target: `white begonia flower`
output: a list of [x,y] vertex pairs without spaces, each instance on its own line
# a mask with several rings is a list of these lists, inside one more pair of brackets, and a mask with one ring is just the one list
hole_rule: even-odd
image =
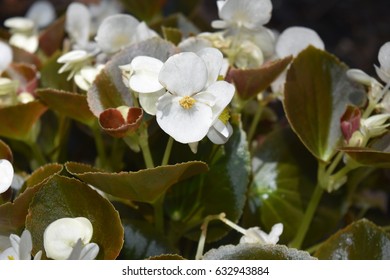
[[360,83],[364,85],[369,86],[371,87],[374,83],[378,83],[376,80],[363,71],[359,69],[348,69],[346,73],[348,78],[352,80],[353,81]]
[[[280,35],[277,40],[275,48],[276,56],[279,58],[283,58],[291,55],[295,57],[302,51],[310,45],[322,50],[325,48],[323,41],[315,31],[311,29],[303,27],[294,26],[286,29]],[[284,85],[286,80],[287,68],[271,85],[273,92],[278,93],[282,93],[284,90]]]
[[102,21],[106,18],[112,15],[118,14],[121,12],[121,8],[119,2],[117,1],[106,0],[102,0],[97,3],[91,3],[88,7],[89,10],[91,15],[91,34],[96,34],[99,27]]
[[259,227],[254,227],[247,229],[245,234],[241,237],[240,242],[241,243],[254,243],[267,244],[271,244],[276,245],[279,240],[279,238],[283,231],[283,225],[282,223],[278,223],[273,226],[270,233],[268,234],[260,229]]
[[196,36],[192,37],[190,37],[183,40],[178,44],[178,48],[183,52],[196,52],[208,47],[212,47],[212,42],[207,39],[198,36],[194,37]]
[[219,116],[229,103],[233,97],[235,91],[234,86],[224,81],[217,81],[223,59],[222,53],[216,49],[212,48],[205,48],[196,54],[191,52],[184,52],[171,56],[164,64],[159,75],[159,81],[166,88],[167,92],[157,100],[157,111],[156,118],[159,125],[163,130],[177,141],[184,144],[197,142],[204,138],[207,134],[211,126],[215,123]]
[[130,15],[122,14],[117,15],[109,16],[102,22],[99,28],[95,39],[98,45],[103,52],[110,54],[114,53],[132,44],[154,37],[158,36],[156,33],[148,28],[144,22],[140,23],[137,19]]
[[8,160],[4,159],[0,159],[0,194],[3,193],[8,190],[9,187],[11,186],[14,175],[14,170],[12,165]]
[[69,5],[66,12],[65,30],[66,30],[69,36],[78,48],[85,48],[89,40],[90,32],[90,28],[91,16],[89,11],[87,7],[80,3],[74,2]]
[[122,71],[124,82],[132,91],[138,93],[140,104],[144,111],[151,115],[155,115],[157,111],[156,105],[158,98],[165,93],[164,87],[160,83],[158,79],[159,74],[161,69],[163,65],[163,62],[155,58],[146,56],[137,56],[132,60],[130,64],[119,66]]
[[87,91],[89,90],[97,76],[104,67],[103,63],[98,65],[96,66],[90,66],[88,65],[81,68],[74,76],[74,80],[77,86],[81,89]]
[[361,119],[360,122],[360,130],[363,135],[367,141],[371,138],[381,135],[387,131],[387,127],[390,126],[390,123],[387,123],[390,118],[390,113],[387,113],[383,114],[379,114],[371,116],[366,119]]
[[63,63],[64,65],[59,69],[58,73],[60,74],[65,72],[70,71],[70,73],[67,78],[69,80],[78,72],[91,61],[92,55],[83,50],[75,50],[67,53],[58,58],[57,61],[59,63]]
[[7,19],[4,23],[4,25],[9,28],[12,34],[8,42],[12,45],[25,50],[28,52],[33,53],[38,49],[39,42],[37,33],[36,33],[34,21],[30,19],[21,17],[15,17]]
[[0,42],[0,54],[1,52],[0,59],[0,74],[6,69],[7,69],[10,64],[13,60],[13,53],[11,47],[7,44],[1,41]]
[[233,64],[237,67],[241,69],[254,68],[260,67],[263,64],[264,60],[264,56],[262,50],[254,43],[250,41],[246,40],[241,43],[242,44],[238,47],[236,55],[235,54],[234,59]]
[[[1,253],[0,254],[0,260],[31,260],[32,240],[31,234],[28,230],[24,230],[20,238],[19,236],[18,236],[14,234],[11,234],[9,238],[12,246],[5,250]],[[42,252],[40,251],[35,255],[34,260],[38,260],[41,259]]]
[[38,1],[33,3],[33,4],[29,9],[26,14],[26,17],[34,22],[36,27],[39,28],[43,28],[47,26],[54,21],[56,17],[56,13],[54,8],[52,4],[48,1]]
[[64,260],[68,258],[71,254],[78,240],[80,239],[84,245],[89,243],[92,237],[93,233],[93,228],[91,222],[87,218],[81,217],[75,218],[62,218],[57,220],[53,222],[45,229],[43,238],[44,240],[44,246],[47,257],[58,260]]
[[217,29],[238,28],[244,27],[249,30],[256,30],[264,25],[270,21],[272,9],[272,4],[270,0],[227,0],[225,1],[221,0],[217,2],[219,16],[221,20],[217,20],[212,22],[212,27]]
[[381,67],[379,67],[375,65],[376,72],[382,81],[386,83],[390,82],[390,42],[388,42],[381,46],[381,47],[378,54],[378,59],[380,66]]

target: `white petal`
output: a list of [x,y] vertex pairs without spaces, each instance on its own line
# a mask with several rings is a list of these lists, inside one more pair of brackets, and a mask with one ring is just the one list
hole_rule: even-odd
[[211,22],[211,26],[215,29],[224,29],[228,27],[229,26],[227,22],[222,20],[215,20]]
[[31,20],[27,18],[21,17],[13,17],[4,21],[4,26],[11,29],[16,30],[21,32],[28,31],[32,30],[34,26],[34,22]]
[[136,28],[136,30],[134,36],[134,41],[136,42],[140,42],[149,39],[149,38],[158,37],[158,34],[153,30],[148,27],[145,22],[140,22]]
[[9,40],[9,42],[10,44],[25,50],[26,51],[32,53],[34,53],[38,48],[39,43],[38,38],[36,35],[27,36],[23,34],[15,33],[17,34],[13,34]]
[[200,50],[208,47],[212,47],[212,43],[208,40],[204,38],[194,37],[190,37],[186,39],[185,39],[181,42],[178,44],[178,48],[183,52],[196,52],[200,51]]
[[90,243],[86,245],[85,245],[80,254],[80,260],[94,260],[98,254],[99,252],[99,246],[95,243]]
[[222,112],[228,105],[231,101],[234,95],[235,89],[233,85],[225,81],[217,81],[207,88],[205,91],[211,94],[215,97],[216,102],[212,108],[213,114],[213,121],[215,121],[219,116]]
[[310,45],[311,45],[319,49],[324,49],[324,44],[320,37],[315,31],[308,28],[302,27],[291,27],[283,31],[281,35],[280,35],[276,44],[276,53],[278,57],[282,58],[291,55],[295,56],[299,54],[299,53]]
[[82,46],[86,45],[89,39],[91,17],[88,8],[84,5],[80,3],[73,3],[68,6],[66,14],[66,22],[65,26],[66,30],[70,36],[78,45]]
[[0,59],[0,72],[4,71],[9,65],[12,62],[13,58],[13,53],[11,47],[7,44],[1,41],[0,42],[0,54],[1,52]]
[[200,102],[195,102],[191,108],[185,110],[179,103],[180,97],[175,97],[168,93],[167,93],[158,99],[156,119],[159,125],[163,130],[178,142],[186,144],[200,141],[205,137],[211,125],[212,117],[212,111],[210,107]]
[[[211,126],[207,135],[211,142],[215,143],[213,144],[221,145],[226,143],[232,134],[233,130],[232,126],[228,122],[225,126],[220,120],[218,120],[213,124],[215,125]],[[222,127],[223,124],[223,129]]]
[[252,33],[248,33],[246,39],[251,40],[261,49],[265,58],[268,58],[274,55],[275,49],[275,35],[273,31],[267,28],[261,27],[256,32]]
[[56,259],[67,259],[71,253],[78,239],[81,239],[84,243],[88,243],[92,237],[93,229],[91,224],[88,219],[81,217],[77,218],[62,218],[57,220],[53,222],[45,229],[44,236],[44,246],[46,254],[49,258]]
[[30,233],[28,230],[24,230],[20,238],[19,249],[19,256],[20,260],[31,260],[32,241],[32,238]]
[[390,42],[387,42],[381,47],[378,54],[378,58],[382,71],[386,73],[388,75],[390,75]]
[[176,95],[185,96],[190,96],[202,90],[206,83],[208,78],[207,67],[202,59],[194,53],[188,52],[184,52],[171,56],[164,64],[159,75],[159,81],[167,90]]
[[226,3],[226,0],[217,0],[216,2],[218,10],[219,12],[221,10]]
[[236,23],[245,27],[249,29],[255,29],[265,24],[270,20],[271,16],[272,8],[272,4],[270,0],[246,0],[232,1],[230,0],[225,3],[219,12],[219,17],[223,20]]
[[38,28],[42,28],[48,25],[55,20],[56,16],[55,10],[52,4],[48,1],[37,1],[30,7],[26,14],[26,17],[32,20]]
[[388,83],[386,82],[390,81],[390,72],[386,72],[381,68],[375,65],[374,65],[376,72],[378,76],[383,82]]
[[130,78],[129,83],[129,87],[134,91],[141,93],[149,93],[159,91],[163,88],[158,79],[158,76],[163,64],[161,61],[152,57],[142,56],[138,56],[132,60],[131,64],[131,69],[133,73]]
[[14,170],[12,165],[8,160],[4,159],[0,159],[0,194],[3,193],[8,190],[8,189],[11,185],[13,178],[14,174]]
[[160,97],[165,94],[165,89],[161,89],[160,91],[147,93],[140,93],[139,96],[139,101],[142,108],[145,112],[151,115],[156,115],[157,109],[157,102]]
[[19,260],[17,252],[11,247],[9,247],[1,253],[0,254],[0,260],[8,260],[12,259],[15,260]]
[[102,22],[99,28],[95,39],[102,50],[107,53],[114,53],[127,46],[134,42],[134,38],[139,21],[133,17],[129,15],[121,14],[109,16]]
[[375,81],[373,78],[363,71],[359,69],[348,69],[346,73],[348,78],[359,83],[369,86]]
[[192,143],[188,143],[189,146],[192,152],[195,154],[197,153],[198,147],[199,142],[196,142]]
[[223,59],[223,55],[218,49],[214,48],[205,48],[197,52],[197,55],[201,58],[202,58],[206,65],[208,73],[208,79],[206,84],[205,87],[207,87],[217,80],[218,77],[222,66]]
[[60,56],[57,60],[58,63],[62,63],[75,62],[81,61],[89,57],[88,53],[86,51],[82,50],[76,50],[63,54],[65,55]]
[[283,224],[281,223],[277,223],[279,224],[275,224],[272,228],[271,231],[268,236],[268,243],[272,244],[276,244],[279,240],[280,235],[283,233]]

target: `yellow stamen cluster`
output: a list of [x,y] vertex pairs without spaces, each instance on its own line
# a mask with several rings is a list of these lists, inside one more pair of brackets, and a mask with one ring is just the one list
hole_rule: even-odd
[[189,96],[185,96],[179,100],[179,104],[185,109],[190,109],[195,104],[196,100],[193,98]]
[[223,122],[226,125],[228,122],[230,118],[230,113],[228,108],[226,107],[222,112],[219,117],[219,120]]

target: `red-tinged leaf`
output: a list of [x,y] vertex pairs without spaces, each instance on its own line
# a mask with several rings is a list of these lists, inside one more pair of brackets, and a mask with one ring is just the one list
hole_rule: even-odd
[[126,136],[126,134],[136,131],[140,125],[142,120],[143,114],[143,109],[135,107],[128,108],[127,118],[125,119],[122,114],[118,109],[108,109],[101,113],[99,117],[99,122],[101,127],[105,132],[114,137],[119,138]]
[[86,95],[83,95],[65,91],[54,89],[41,89],[37,91],[37,94],[40,98],[47,106],[53,110],[70,118],[85,124],[88,125],[92,125],[96,119],[90,110],[87,101]]
[[226,77],[226,81],[234,83],[238,94],[242,99],[249,99],[255,96],[263,91],[270,86],[270,85],[286,68],[292,60],[292,56],[290,56],[285,58],[274,61],[269,62],[265,64],[259,68],[253,69],[244,69],[230,68]]
[[44,52],[46,56],[50,57],[51,56],[58,50],[62,48],[63,40],[65,36],[65,27],[64,29],[65,21],[65,16],[63,16],[57,19],[57,20],[44,30],[41,33],[39,37],[39,43],[40,49]]
[[28,52],[24,50],[14,46],[11,46],[11,47],[13,51],[13,62],[18,63],[22,63],[35,65],[39,70],[41,66],[41,62],[39,58],[34,54]]
[[99,245],[99,253],[96,259],[114,259],[118,256],[123,244],[124,233],[118,213],[109,201],[101,196],[94,190],[87,185],[75,179],[55,175],[43,184],[39,191],[35,195],[33,200],[30,205],[26,221],[26,227],[31,233],[34,246],[33,253],[42,250],[44,253],[43,240],[43,233],[49,224],[60,218],[69,217],[85,217],[92,223],[93,229],[93,235],[91,241]]
[[384,152],[375,150],[371,148],[348,147],[347,147],[340,149],[344,152],[355,161],[360,164],[366,166],[371,166],[381,168],[390,168],[390,152]]
[[21,104],[2,108],[0,108],[0,118],[1,122],[0,129],[0,136],[2,136],[18,140],[26,140],[32,127],[47,109],[48,108],[38,101],[34,101],[25,104]]
[[146,169],[135,172],[127,172],[113,173],[105,172],[84,164],[70,162],[65,164],[67,171],[81,180],[107,193],[118,197],[135,201],[151,203],[155,201],[173,185],[178,182],[198,174],[203,173],[208,171],[208,165],[199,161],[192,161],[173,165],[169,165]]
[[2,75],[10,79],[19,81],[18,92],[28,92],[34,94],[35,90],[38,86],[38,72],[35,66],[31,64],[19,63],[12,63]]
[[295,58],[289,69],[285,86],[284,99],[284,108],[290,124],[294,131],[312,154],[319,159],[326,162],[330,160],[342,143],[343,137],[340,127],[340,120],[348,105],[360,106],[364,103],[366,96],[365,91],[363,87],[352,82],[346,76],[347,67],[338,60],[337,58],[326,52],[310,46]]

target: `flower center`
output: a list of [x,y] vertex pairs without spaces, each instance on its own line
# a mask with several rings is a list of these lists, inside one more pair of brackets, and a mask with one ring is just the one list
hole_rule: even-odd
[[195,99],[189,96],[185,96],[179,100],[179,104],[185,109],[189,109],[192,108],[192,107],[196,101]]
[[219,120],[223,122],[226,125],[230,118],[230,113],[228,108],[226,107],[222,112],[219,117]]

